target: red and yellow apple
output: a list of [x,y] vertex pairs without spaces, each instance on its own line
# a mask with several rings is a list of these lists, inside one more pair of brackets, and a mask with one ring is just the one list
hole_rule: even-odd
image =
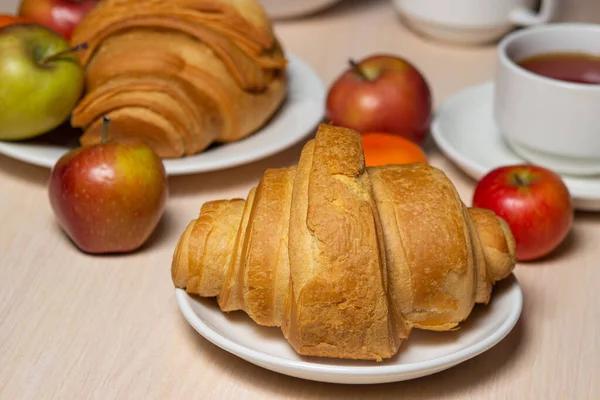
[[49,196],[52,208],[60,225],[76,246],[85,252],[93,254],[106,253],[124,253],[134,251],[144,244],[156,227],[164,211],[168,193],[166,173],[161,160],[149,147],[142,143],[124,141],[106,142],[100,144],[74,149],[63,156],[52,169],[49,185]]
[[538,166],[527,164],[519,164],[500,167],[489,172],[477,184],[473,198],[473,206],[491,210],[506,221],[510,227],[515,239],[517,258],[521,261],[528,261],[540,258],[549,254],[563,242],[572,227],[574,211],[570,194],[565,184],[559,175],[548,169]]
[[73,31],[87,13],[95,7],[99,0],[23,0],[19,10],[19,15],[27,19],[48,27],[54,30],[69,40]]
[[398,134],[418,144],[423,142],[428,133],[432,110],[431,91],[424,77],[417,68],[404,59],[390,55],[381,54],[371,56],[357,63],[350,61],[350,67],[337,78],[329,89],[326,104],[326,116],[334,125],[347,127],[362,132],[380,132]]

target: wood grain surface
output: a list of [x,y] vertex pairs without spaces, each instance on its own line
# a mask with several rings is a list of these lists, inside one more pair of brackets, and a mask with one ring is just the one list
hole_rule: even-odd
[[[600,399],[600,214],[578,212],[572,234],[552,257],[533,263],[518,265],[515,272],[524,290],[524,308],[519,323],[507,338],[484,354],[444,372],[411,381],[371,386],[347,386],[312,382],[288,377],[259,368],[223,351],[200,337],[185,321],[177,307],[169,270],[172,252],[180,233],[204,201],[245,195],[267,168],[295,164],[301,148],[301,144],[266,160],[220,172],[171,178],[169,207],[155,235],[143,250],[131,255],[95,257],[81,254],[59,230],[48,203],[46,185],[50,171],[0,156],[0,399],[246,399],[250,400],[305,399]],[[319,15],[275,24],[284,46],[311,64],[328,85],[343,68],[349,55],[358,58],[378,51],[403,55],[413,61],[429,79],[437,105],[457,90],[492,78],[496,59],[495,46],[475,47],[448,46],[426,41],[407,30],[398,19],[389,0],[348,0]],[[600,22],[600,7],[597,0],[571,0],[563,2],[560,20]],[[428,150],[433,163],[451,176],[466,204],[470,204],[474,183],[431,146]],[[0,11],[15,11],[17,0],[0,0]]]

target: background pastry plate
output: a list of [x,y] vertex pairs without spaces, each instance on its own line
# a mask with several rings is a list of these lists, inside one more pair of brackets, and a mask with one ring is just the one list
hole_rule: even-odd
[[[325,87],[322,81],[312,68],[298,57],[288,53],[286,56],[289,60],[288,71],[289,89],[285,102],[268,123],[261,129],[248,137],[237,142],[217,146],[195,155],[178,159],[165,159],[164,164],[168,175],[180,175],[218,170],[237,166],[255,161],[272,155],[294,145],[309,135],[323,118]],[[0,153],[31,164],[51,168],[61,156],[70,149],[66,145],[54,144],[38,141],[29,141],[25,142],[0,142]]]
[[432,374],[447,369],[486,351],[501,341],[512,329],[518,321],[522,308],[523,296],[517,279],[513,276],[498,283],[489,306],[476,306],[471,316],[455,332],[435,332],[414,330],[409,339],[404,342],[399,353],[391,359],[381,362],[355,361],[299,356],[288,344],[279,329],[258,326],[243,312],[222,313],[213,298],[199,298],[188,295],[183,289],[176,289],[176,296],[179,308],[190,325],[207,340],[233,354],[252,363],[275,372],[304,379],[324,382],[350,384],[372,384],[408,380]]

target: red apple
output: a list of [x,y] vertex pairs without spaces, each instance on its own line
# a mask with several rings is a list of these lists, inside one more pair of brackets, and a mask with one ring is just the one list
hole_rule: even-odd
[[432,111],[432,102],[430,89],[424,77],[414,66],[404,59],[390,55],[374,55],[356,63],[350,61],[351,66],[334,82],[329,91],[326,106],[327,119],[335,125],[351,128],[361,132],[380,132],[398,134],[419,144],[423,142],[428,132]]
[[22,17],[48,27],[59,33],[68,40],[70,39],[73,31],[87,13],[93,9],[100,0],[23,0],[20,7],[19,14]]
[[572,227],[574,212],[570,194],[562,179],[554,172],[542,167],[528,164],[520,164],[501,167],[491,171],[478,182],[473,199],[473,207],[489,209],[493,211],[507,222],[515,238],[517,258],[522,261],[534,260],[550,253],[564,240]]
[[[49,185],[49,196],[52,208],[61,227],[76,245],[85,252],[94,254],[103,253],[119,253],[130,252],[142,246],[153,232],[163,213],[168,195],[167,179],[164,167],[158,156],[147,146],[138,142],[103,142],[99,144],[75,149],[64,155],[56,164],[52,170]],[[105,119],[105,133],[108,126],[108,119]]]

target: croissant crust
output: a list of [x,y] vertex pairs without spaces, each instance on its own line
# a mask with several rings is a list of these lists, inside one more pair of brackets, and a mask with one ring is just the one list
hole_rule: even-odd
[[103,116],[111,117],[113,126],[108,137],[134,137],[148,144],[163,158],[176,158],[201,152],[213,143],[237,141],[253,133],[266,123],[284,101],[287,89],[286,60],[281,47],[262,8],[253,0],[106,0],[99,3],[78,26],[71,39],[74,44],[87,43],[89,48],[77,53],[86,72],[86,94],[73,113],[71,124],[86,130],[80,139],[83,145],[98,143],[101,135],[100,122]]
[[423,163],[365,168],[360,134],[355,131],[321,124],[314,140],[305,145],[297,166],[267,170],[257,187],[251,190],[247,199],[211,201],[203,205],[199,216],[191,222],[177,244],[172,263],[173,284],[191,294],[208,297],[215,296],[222,311],[244,310],[257,324],[280,327],[293,348],[301,355],[356,359],[379,360],[392,357],[413,328],[442,331],[454,329],[470,315],[475,303],[488,303],[494,283],[509,276],[515,265],[515,242],[506,222],[487,209],[466,208],[451,182],[441,170]]

